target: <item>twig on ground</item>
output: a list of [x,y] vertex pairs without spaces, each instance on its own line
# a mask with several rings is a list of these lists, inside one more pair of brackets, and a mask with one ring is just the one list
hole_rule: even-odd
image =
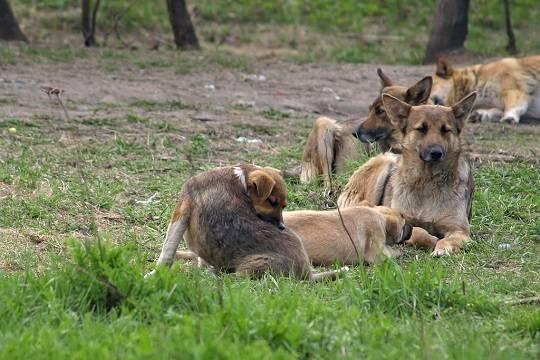
[[[360,263],[360,255],[357,248],[355,243],[348,229],[345,224],[339,205],[338,205],[336,201],[336,207],[342,225],[348,236],[356,254],[359,261]],[[333,188],[332,173],[330,164],[327,160],[328,169],[328,173],[330,192],[333,193]],[[327,159],[328,159],[328,144],[325,140],[325,151]]]

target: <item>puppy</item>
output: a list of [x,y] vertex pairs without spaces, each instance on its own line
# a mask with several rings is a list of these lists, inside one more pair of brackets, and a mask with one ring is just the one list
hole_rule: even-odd
[[[327,211],[311,211],[305,210],[301,211],[283,212],[285,225],[299,235],[302,240],[309,258],[313,265],[331,265],[337,263],[348,265],[358,264],[361,259],[369,264],[374,263],[384,257],[395,257],[400,254],[387,246],[404,242],[410,238],[412,229],[410,225],[406,224],[404,219],[399,212],[383,206],[373,207],[357,206],[341,210],[342,222],[337,210]],[[359,254],[357,255],[347,231],[351,237]]]
[[157,265],[170,265],[174,260],[179,243],[183,235],[190,250],[206,263],[219,271],[232,272],[257,278],[268,272],[295,277],[301,279],[317,280],[327,278],[335,278],[335,272],[314,274],[302,242],[295,233],[285,228],[283,221],[282,212],[286,204],[286,185],[278,171],[268,167],[263,168],[252,165],[240,165],[232,167],[222,167],[211,170],[193,177],[184,184],[171,219]]

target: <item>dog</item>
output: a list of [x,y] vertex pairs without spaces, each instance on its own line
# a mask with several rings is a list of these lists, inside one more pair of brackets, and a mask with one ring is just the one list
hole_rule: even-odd
[[349,161],[358,160],[362,154],[359,150],[357,139],[367,144],[376,142],[382,151],[399,151],[400,133],[394,128],[383,107],[381,98],[381,94],[390,94],[412,105],[419,105],[428,101],[432,83],[431,77],[426,77],[408,88],[394,84],[379,68],[377,72],[381,82],[380,94],[369,107],[368,118],[339,121],[326,117],[321,117],[316,120],[308,137],[304,151],[299,180],[303,183],[307,183],[321,177],[328,186],[330,172],[343,173]]
[[286,185],[279,171],[273,168],[250,165],[239,165],[231,167],[221,167],[202,173],[191,178],[184,184],[169,224],[165,241],[156,265],[170,265],[175,258],[180,241],[184,237],[190,250],[217,271],[232,272],[258,279],[266,272],[292,276],[296,278],[312,280],[333,279],[337,276],[335,272],[314,274],[302,242],[295,233],[285,228],[282,213],[286,203]]
[[383,103],[390,118],[402,134],[401,154],[386,153],[376,156],[360,167],[352,176],[338,199],[338,206],[346,208],[366,201],[374,205],[384,205],[400,211],[411,225],[425,229],[432,235],[441,238],[436,244],[432,254],[436,256],[444,255],[461,249],[470,239],[469,223],[471,216],[474,185],[471,167],[462,149],[462,132],[464,124],[474,105],[477,93],[471,93],[451,107],[435,105],[412,106],[390,95],[383,94]]
[[522,58],[508,58],[485,64],[478,64],[457,69],[453,68],[447,59],[441,56],[437,59],[435,75],[433,77],[433,84],[431,98],[434,104],[452,106],[455,102],[471,92],[476,91],[479,95],[475,106],[477,110],[471,115],[471,121],[492,122],[499,121],[517,124],[523,116],[540,119],[540,55]]
[[376,207],[356,206],[341,210],[342,224],[338,210],[318,211],[302,210],[298,211],[284,212],[285,225],[296,233],[302,240],[309,258],[314,266],[327,266],[339,263],[345,265],[357,265],[361,259],[369,264],[375,263],[384,257],[396,257],[400,254],[387,245],[399,244],[411,238],[412,227],[408,224],[400,213],[392,209],[382,206]]

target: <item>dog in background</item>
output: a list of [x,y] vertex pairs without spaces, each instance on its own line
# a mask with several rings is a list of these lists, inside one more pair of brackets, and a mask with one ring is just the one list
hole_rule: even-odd
[[476,93],[472,93],[451,107],[431,105],[412,106],[390,95],[383,94],[383,104],[392,122],[402,132],[401,155],[387,153],[376,156],[360,167],[352,176],[338,200],[338,205],[343,209],[366,201],[374,205],[384,205],[400,211],[411,225],[425,229],[431,234],[441,239],[436,243],[433,255],[439,256],[459,250],[470,240],[469,222],[471,217],[472,197],[474,185],[471,167],[462,150],[462,132],[464,124],[472,109],[476,98]]
[[219,271],[230,272],[257,278],[268,272],[291,276],[301,279],[317,280],[336,277],[335,271],[316,274],[312,272],[311,266],[303,245],[298,236],[284,227],[282,213],[286,203],[286,185],[277,169],[266,167],[262,168],[254,165],[237,165],[239,166],[217,168],[192,177],[184,184],[171,219],[157,265],[170,265],[175,258],[177,249],[183,236],[186,241],[189,249],[206,263]]
[[517,124],[523,116],[540,119],[540,55],[522,58],[508,58],[485,64],[478,64],[457,69],[453,67],[447,59],[441,56],[437,59],[435,75],[433,77],[433,84],[431,98],[434,104],[451,106],[470,92],[476,91],[478,95],[475,107],[477,109],[471,116],[471,121],[491,122],[498,121]]
[[429,98],[432,82],[431,77],[427,77],[408,88],[394,84],[379,68],[377,72],[381,82],[381,89],[380,94],[370,106],[367,118],[339,121],[326,117],[321,117],[316,120],[308,137],[304,152],[301,168],[300,181],[304,183],[310,182],[321,176],[325,183],[329,184],[329,170],[338,174],[344,172],[347,162],[359,159],[361,154],[358,148],[358,139],[365,143],[377,142],[382,151],[399,151],[401,133],[395,129],[387,115],[382,103],[381,94],[390,94],[412,105],[419,105],[425,103]]

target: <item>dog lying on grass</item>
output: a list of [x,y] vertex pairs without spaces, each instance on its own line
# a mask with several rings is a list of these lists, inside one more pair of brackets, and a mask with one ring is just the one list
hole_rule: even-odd
[[316,120],[308,137],[304,152],[299,179],[304,183],[310,182],[321,176],[327,185],[330,177],[329,171],[339,174],[345,170],[347,162],[359,159],[360,155],[357,138],[366,143],[376,142],[383,151],[399,151],[401,133],[395,129],[387,115],[382,103],[381,94],[390,94],[412,105],[419,105],[425,103],[429,98],[432,82],[431,77],[426,77],[409,88],[395,84],[378,68],[378,74],[381,80],[381,89],[380,94],[369,107],[369,113],[366,119],[357,119],[346,121],[339,121],[326,117],[321,117]]
[[410,239],[412,227],[405,223],[405,219],[397,211],[382,206],[378,207],[356,206],[341,210],[342,221],[338,210],[324,211],[316,211],[304,210],[288,212],[284,212],[284,221],[286,226],[294,231],[302,240],[309,258],[313,265],[332,265],[338,263],[348,265],[358,264],[361,260],[370,264],[378,261],[383,257],[395,257],[400,254],[387,245],[399,244]]
[[400,211],[411,225],[420,227],[439,238],[433,251],[433,255],[439,256],[459,250],[470,240],[469,222],[471,218],[472,200],[474,185],[471,168],[462,150],[462,132],[465,122],[473,107],[477,94],[473,92],[451,107],[431,105],[412,106],[390,95],[383,94],[383,104],[393,124],[402,132],[401,155],[387,153],[376,156],[360,167],[352,176],[338,199],[338,204],[342,209],[360,204],[366,201],[373,205],[384,205]]
[[171,219],[157,265],[170,265],[174,260],[180,241],[184,237],[190,250],[208,264],[218,271],[231,272],[257,278],[268,272],[309,280],[334,279],[336,272],[314,273],[302,243],[298,236],[283,226],[282,210],[286,205],[286,185],[278,171],[268,167],[263,168],[252,165],[238,165],[238,166],[216,168],[193,177],[184,184]]
[[475,106],[476,110],[471,116],[471,121],[493,122],[498,121],[518,124],[522,116],[540,119],[540,55],[522,58],[508,58],[486,64],[473,65],[457,69],[453,68],[447,59],[443,57],[438,57],[433,83],[431,97],[434,104],[452,106],[460,99],[471,92],[475,91],[479,94]]

